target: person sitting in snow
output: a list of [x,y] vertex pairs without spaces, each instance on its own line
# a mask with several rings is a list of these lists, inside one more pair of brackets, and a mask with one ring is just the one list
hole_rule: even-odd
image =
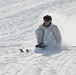
[[37,40],[37,44],[38,43],[35,47],[40,48],[52,49],[56,49],[61,47],[62,37],[61,39],[61,34],[57,26],[52,23],[52,17],[49,15],[47,15],[43,17],[44,23],[39,26],[36,30],[35,32]]

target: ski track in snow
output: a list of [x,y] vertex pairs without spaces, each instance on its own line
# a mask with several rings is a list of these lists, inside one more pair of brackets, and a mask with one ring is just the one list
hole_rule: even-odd
[[[54,55],[54,57],[53,56],[50,56],[50,57],[46,57],[45,56],[44,57],[42,56],[33,60],[25,66],[27,66],[22,69],[22,71],[16,75],[30,75],[32,73],[33,75],[49,75],[49,74],[59,75],[56,73],[54,71],[53,67],[55,67],[55,69],[58,67],[59,68],[59,70],[57,69],[58,71],[57,71],[58,72],[59,70],[61,70],[62,67],[64,67],[64,65],[66,64],[66,62],[68,62],[68,60],[70,60],[70,58],[72,58],[71,56],[73,56],[74,54],[72,54],[73,53],[73,51],[70,51],[69,52],[68,51],[67,52],[65,51],[57,55],[56,56]],[[29,69],[32,69],[29,71]],[[49,73],[49,72],[52,72],[52,73]],[[60,66],[60,65],[62,65]],[[49,66],[47,67],[47,66]],[[46,73],[47,72],[47,74]],[[65,55],[64,55],[65,54]],[[72,55],[71,54],[72,54]],[[36,68],[35,68],[36,67]],[[50,70],[50,71],[49,70]],[[52,71],[53,70],[53,71]],[[48,71],[49,71],[49,72]],[[54,73],[53,73],[54,72]],[[49,73],[49,74],[48,73]]]
[[[39,1],[33,0],[20,0],[16,2],[14,2],[10,1],[10,4],[8,0],[4,0],[2,1],[5,6],[2,5],[0,9],[0,42],[0,48],[1,52],[0,55],[0,75],[76,75],[76,48],[69,50],[58,51],[54,51],[50,50],[50,56],[48,53],[47,55],[45,54],[49,52],[48,51],[44,51],[40,53],[41,52],[34,53],[33,51],[29,53],[12,53],[13,50],[11,50],[13,46],[14,47],[24,47],[25,45],[25,48],[31,46],[35,45],[33,44],[32,43],[34,38],[34,30],[38,27],[35,25],[40,24],[38,19],[40,19],[39,17],[47,12],[52,12],[56,13],[56,11],[60,13],[60,14],[71,15],[74,13],[76,13],[76,1],[74,0],[63,0],[65,1],[57,0],[59,1],[55,0],[37,0]],[[33,37],[29,37],[29,36],[33,36]],[[31,43],[31,45],[28,44]],[[69,6],[70,4],[70,8]],[[16,52],[15,50],[14,52]],[[2,53],[4,54],[1,54]]]
[[[73,52],[72,51],[68,52],[68,53],[64,55],[65,54],[61,55],[58,59],[55,60],[57,61],[52,62],[54,63],[50,65],[43,70],[40,75],[50,75],[48,74],[55,75],[59,75],[59,74],[64,67],[65,64],[68,63],[69,60],[72,60],[70,59],[74,57],[72,56],[76,55],[76,52],[74,55]],[[58,69],[57,70],[57,68],[58,68]],[[61,72],[61,74],[62,74],[62,73]]]
[[[14,75],[21,75],[19,74],[24,75],[26,72],[26,75],[29,75],[28,70],[30,73],[29,69],[33,70],[32,71],[32,72],[33,75],[37,74],[38,75],[45,75],[43,74],[50,75],[45,73],[47,73],[47,70],[49,74],[49,71],[53,73],[54,73],[54,75],[57,75],[59,72],[59,75],[61,70],[63,74],[64,73],[62,69],[63,69],[66,63],[67,62],[71,60],[74,55],[75,57],[75,54],[73,50],[67,50],[69,51],[64,51],[60,53],[55,55],[56,54],[52,55],[48,56],[49,57],[41,55],[39,54],[40,55],[32,54],[31,56],[30,52],[28,57],[28,54],[24,53],[26,54],[21,53],[23,54],[16,54],[18,55],[14,54],[10,54],[4,55],[0,57],[0,62],[2,59],[2,62],[6,61],[7,58],[7,61],[11,61],[13,63],[7,64],[6,65],[2,71],[1,69],[2,73],[1,71],[0,75],[11,75],[9,74]],[[53,72],[57,67],[60,69],[57,71],[55,70],[55,72]],[[36,65],[37,68],[34,69],[35,65]],[[13,58],[14,61],[12,61],[12,57]],[[34,70],[30,69],[33,68]],[[11,57],[9,57],[10,55]],[[75,51],[75,48],[74,49]],[[35,70],[35,73],[34,71]],[[56,74],[55,73],[56,71]],[[33,73],[34,72],[34,74]]]
[[[9,74],[9,75],[14,71],[12,70],[17,70],[18,66],[20,69],[19,70],[23,69],[22,68],[22,65],[23,67],[25,63],[26,65],[29,61],[30,63],[30,59],[31,61],[35,56],[36,58],[39,57],[33,54],[32,56],[30,53],[29,57],[27,53],[23,56],[23,53],[22,56],[18,55],[13,56],[15,55],[11,56],[14,57],[14,61],[16,58],[16,61],[10,64],[7,64],[5,69],[4,69],[2,74],[1,72],[1,75],[5,74]],[[6,57],[5,55],[5,58],[9,58],[9,56]],[[21,61],[23,60],[24,62]],[[20,59],[21,57],[22,59]],[[25,55],[26,55],[26,56],[25,57]],[[16,67],[17,67],[17,68],[16,69]],[[13,74],[12,73],[12,75],[13,75]]]
[[[74,51],[72,50],[68,51],[65,51],[61,52],[58,54],[54,55],[50,55],[49,57],[41,55],[34,54],[31,56],[24,58],[19,58],[19,61],[18,61],[13,64],[12,63],[10,67],[9,64],[7,69],[6,67],[6,71],[5,69],[1,75],[11,75],[9,74],[14,75],[12,74],[17,75],[30,75],[32,72],[33,75],[37,75],[35,74],[40,75],[47,75],[51,74],[54,75],[58,75],[59,72],[60,74],[61,69],[63,73],[63,70],[62,70],[64,67],[67,62],[68,64],[68,60],[69,62],[73,57],[73,55],[74,57],[76,53],[72,52]],[[15,73],[11,73],[14,71],[15,71]],[[20,64],[19,62],[20,60]],[[56,69],[57,68],[59,69]]]

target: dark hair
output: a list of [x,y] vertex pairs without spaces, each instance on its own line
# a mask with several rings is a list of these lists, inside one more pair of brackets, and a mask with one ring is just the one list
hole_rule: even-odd
[[49,15],[47,15],[43,17],[44,21],[52,21],[52,17]]

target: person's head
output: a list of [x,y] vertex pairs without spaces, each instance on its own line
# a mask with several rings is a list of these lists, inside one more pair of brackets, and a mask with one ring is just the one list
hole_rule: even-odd
[[49,15],[47,15],[43,17],[44,22],[46,26],[49,25],[52,20],[52,17]]

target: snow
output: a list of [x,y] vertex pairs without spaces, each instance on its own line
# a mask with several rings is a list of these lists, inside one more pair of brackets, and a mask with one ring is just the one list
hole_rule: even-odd
[[[76,75],[76,38],[76,33],[75,35],[76,29],[76,8],[76,0],[0,0],[0,75]],[[36,38],[34,33],[36,29],[43,21],[42,17],[47,14],[49,14],[51,15],[53,19],[53,23],[57,25],[61,32],[62,36],[63,44],[65,47],[64,46],[62,50],[42,50],[38,49],[38,50],[34,48],[34,47],[36,43]],[[22,53],[21,54],[20,49],[23,49],[24,51],[24,53]],[[25,52],[27,51],[25,50],[29,48],[29,53]]]

